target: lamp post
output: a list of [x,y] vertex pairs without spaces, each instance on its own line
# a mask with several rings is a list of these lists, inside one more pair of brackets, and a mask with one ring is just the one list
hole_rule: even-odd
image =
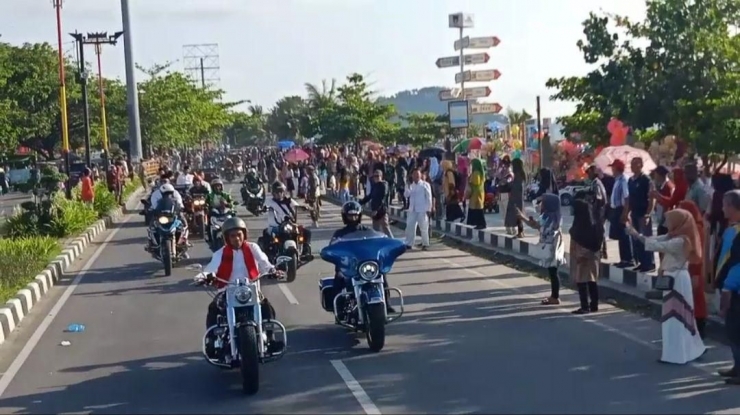
[[98,58],[99,81],[101,92],[102,116],[104,149],[107,151],[107,128],[105,120],[105,116],[104,97],[102,79],[100,72],[102,66],[98,49],[104,44],[116,44],[117,40],[123,33],[119,31],[113,35],[108,36],[107,32],[95,33],[88,33],[87,36],[77,32],[69,34],[75,39],[77,43],[79,54],[78,80],[82,89],[83,112],[85,141],[85,161],[87,166],[91,167],[90,127],[89,114],[89,99],[87,85],[88,74],[84,55],[84,45],[95,45]]
[[[55,9],[56,15],[58,50],[59,80],[60,84],[59,92],[60,106],[61,125],[62,145],[65,168],[65,172],[69,178],[70,172],[70,163],[68,127],[66,92],[65,66],[62,37],[62,25],[61,18],[62,0],[53,0],[53,5]],[[71,194],[69,187],[66,185],[68,198]]]
[[104,152],[104,160],[105,168],[107,171],[110,155],[106,116],[104,82],[102,76],[102,64],[101,60],[102,46],[106,44],[112,45],[116,45],[119,38],[123,35],[122,30],[109,36],[106,32],[88,33],[83,43],[94,45],[97,58],[98,79],[100,100],[101,114],[102,143]]

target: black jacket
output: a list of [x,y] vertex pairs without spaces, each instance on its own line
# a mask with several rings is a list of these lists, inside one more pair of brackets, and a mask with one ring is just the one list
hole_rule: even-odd
[[381,181],[372,184],[370,194],[364,197],[364,198],[358,202],[363,205],[370,201],[370,210],[377,212],[375,219],[379,218],[386,214],[386,197],[388,190],[388,185],[386,181]]

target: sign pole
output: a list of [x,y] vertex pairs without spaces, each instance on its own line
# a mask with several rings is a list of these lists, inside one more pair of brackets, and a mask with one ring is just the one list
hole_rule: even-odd
[[[464,74],[465,66],[464,48],[460,48],[460,72]],[[464,76],[461,83],[461,99],[467,103],[468,101],[465,92],[465,81]],[[461,141],[467,138],[467,128],[463,128],[459,130],[460,132],[460,137]],[[462,44],[464,36],[464,25],[460,25],[459,32],[459,40]]]

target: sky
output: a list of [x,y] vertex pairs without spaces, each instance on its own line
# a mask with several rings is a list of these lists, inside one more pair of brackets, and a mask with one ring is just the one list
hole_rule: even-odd
[[[218,86],[225,90],[227,100],[248,100],[268,108],[284,95],[305,95],[305,84],[334,79],[341,81],[354,71],[367,76],[379,94],[388,95],[404,90],[432,86],[454,87],[455,68],[439,69],[434,65],[437,58],[457,55],[452,45],[459,35],[458,30],[448,28],[448,14],[458,12],[474,14],[476,28],[466,29],[466,36],[498,36],[502,44],[488,51],[476,50],[467,53],[489,52],[490,62],[465,69],[498,69],[503,76],[489,85],[494,93],[480,102],[496,102],[503,106],[534,113],[536,95],[542,95],[542,117],[555,117],[571,113],[575,104],[549,101],[550,92],[544,85],[549,77],[583,75],[589,70],[575,44],[583,37],[581,23],[591,11],[601,10],[637,18],[645,16],[644,0],[231,0],[129,0],[132,14],[133,47],[136,62],[146,67],[173,61],[173,68],[184,69],[184,44],[218,44]],[[14,44],[41,42],[56,44],[56,22],[51,0],[0,0],[0,40]],[[62,17],[63,32],[113,32],[121,30],[121,9],[119,0],[65,0]],[[123,45],[105,47],[102,57],[104,76],[125,78]],[[64,50],[73,51],[72,37],[66,35]],[[87,49],[86,59],[94,59],[93,49]],[[146,75],[137,71],[137,81],[144,80]]]

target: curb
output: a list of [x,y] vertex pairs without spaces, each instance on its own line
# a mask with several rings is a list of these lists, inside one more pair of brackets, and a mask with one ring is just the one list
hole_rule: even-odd
[[[99,234],[111,227],[115,220],[127,212],[126,205],[114,209],[101,219],[97,220],[80,235],[69,239],[65,244],[60,254],[24,288],[20,289],[15,296],[7,301],[0,309],[0,346],[9,336],[21,323],[24,318],[30,311],[49,291],[59,280],[68,268],[85,250]],[[140,188],[128,197],[125,205],[137,200],[144,189]]]
[[[537,260],[529,255],[530,247],[536,248],[535,244],[485,230],[477,230],[468,225],[439,219],[430,220],[430,234],[444,238],[446,244],[459,249],[464,248],[468,252],[480,257],[509,266],[516,266],[543,279],[549,280],[545,272],[537,266]],[[599,276],[602,301],[609,299],[628,309],[657,320],[662,314],[662,300],[652,300],[645,297],[646,292],[654,288],[655,278],[651,275],[618,268],[609,263],[601,262]],[[726,330],[721,318],[710,313],[707,322],[706,330],[709,338],[726,343]],[[399,222],[393,226],[405,229],[407,212],[392,205],[389,209],[389,219]],[[567,265],[558,270],[559,276],[564,279],[563,285],[574,289]],[[343,204],[336,196],[327,194],[322,197],[331,204]],[[570,255],[566,252],[566,261]],[[358,200],[352,196],[351,200]]]

